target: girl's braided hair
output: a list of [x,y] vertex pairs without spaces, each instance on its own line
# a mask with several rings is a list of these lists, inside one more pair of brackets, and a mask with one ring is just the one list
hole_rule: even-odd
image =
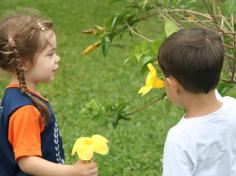
[[47,39],[45,37],[44,32],[49,31],[47,30],[52,30],[53,23],[51,22],[42,20],[40,17],[34,16],[21,15],[19,16],[10,16],[0,23],[0,68],[9,72],[16,73],[22,93],[30,98],[36,107],[40,111],[42,118],[41,123],[45,125],[49,120],[49,111],[46,105],[40,99],[33,95],[28,91],[26,82],[25,77],[25,69],[24,67],[25,63],[29,63],[30,65],[34,64],[36,54],[46,47],[48,43]]

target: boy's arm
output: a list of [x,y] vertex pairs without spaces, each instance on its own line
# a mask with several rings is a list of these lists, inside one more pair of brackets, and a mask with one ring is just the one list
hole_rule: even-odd
[[35,156],[28,156],[30,157],[25,157],[19,158],[18,162],[19,166],[22,171],[31,175],[42,176],[90,176],[97,176],[98,174],[98,170],[95,163],[82,164],[79,160],[75,165],[64,165],[51,162]]
[[186,153],[182,150],[180,146],[174,142],[170,140],[166,140],[164,149],[163,162],[163,176],[191,176],[191,163],[188,158]]

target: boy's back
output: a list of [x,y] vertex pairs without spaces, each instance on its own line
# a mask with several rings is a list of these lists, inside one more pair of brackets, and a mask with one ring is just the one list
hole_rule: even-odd
[[196,28],[192,29],[183,29],[173,34],[163,41],[159,49],[158,60],[160,66],[165,76],[165,88],[169,99],[174,103],[184,109],[185,113],[181,121],[169,131],[165,144],[163,160],[163,176],[236,176],[236,99],[228,97],[217,98],[215,91],[219,82],[224,59],[224,48],[221,35],[203,28]]
[[223,97],[220,101],[224,103],[221,108],[214,112],[201,117],[197,117],[188,119],[183,118],[177,125],[170,129],[166,140],[164,154],[164,171],[163,175],[168,176],[180,176],[178,173],[181,173],[181,176],[235,176],[236,174],[236,99],[229,97]]

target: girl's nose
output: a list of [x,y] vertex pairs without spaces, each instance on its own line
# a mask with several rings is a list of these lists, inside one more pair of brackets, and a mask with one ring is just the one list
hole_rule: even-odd
[[56,56],[56,62],[57,64],[60,60],[60,58],[57,54]]

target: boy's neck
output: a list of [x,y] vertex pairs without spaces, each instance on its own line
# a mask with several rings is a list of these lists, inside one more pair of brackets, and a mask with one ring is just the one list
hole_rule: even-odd
[[183,101],[185,102],[183,106],[184,106],[185,112],[186,113],[184,118],[193,118],[206,115],[213,112],[217,111],[222,105],[222,102],[221,102],[217,99],[215,94],[215,90],[213,90],[206,94],[189,94],[184,97],[185,100]]

